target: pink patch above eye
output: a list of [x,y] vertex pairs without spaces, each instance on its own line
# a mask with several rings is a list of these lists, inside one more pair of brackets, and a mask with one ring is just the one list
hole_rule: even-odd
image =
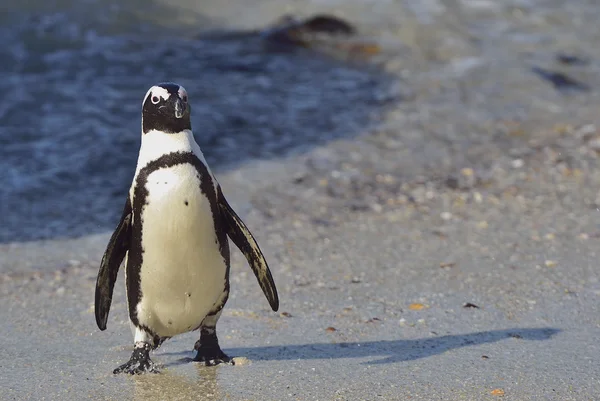
[[181,86],[178,92],[180,98],[185,102],[187,102],[188,98],[187,91],[182,87]]

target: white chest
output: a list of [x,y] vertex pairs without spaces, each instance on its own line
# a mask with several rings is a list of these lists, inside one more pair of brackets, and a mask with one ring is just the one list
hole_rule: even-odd
[[147,193],[146,203],[141,212],[143,254],[140,275],[141,300],[137,307],[138,318],[140,323],[147,326],[160,336],[171,336],[192,330],[197,328],[223,292],[225,283],[226,265],[219,251],[210,202],[201,191],[201,178],[195,168],[190,164],[180,164],[174,166],[157,170],[149,174],[145,186]]

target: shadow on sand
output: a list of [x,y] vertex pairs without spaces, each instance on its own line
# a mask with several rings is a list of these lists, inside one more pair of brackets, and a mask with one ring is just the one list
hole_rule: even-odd
[[[232,348],[224,350],[231,356],[244,357],[258,361],[359,358],[382,358],[363,362],[363,364],[388,364],[425,358],[463,347],[480,345],[513,338],[521,340],[536,341],[548,340],[561,330],[553,328],[532,328],[522,329],[511,329],[486,331],[455,335],[448,335],[425,339],[331,343],[323,343],[281,346],[272,346],[248,348]],[[146,375],[134,376],[133,396],[135,400],[158,399],[170,399],[176,394],[179,400],[212,400],[229,399],[219,386],[218,369],[194,364],[197,369],[192,369],[192,375],[168,369],[157,375]],[[161,356],[182,357],[162,365],[167,368],[191,363],[192,351],[184,352],[164,352]]]
[[[246,357],[252,360],[291,360],[314,359],[367,358],[382,358],[366,362],[370,364],[382,364],[409,361],[424,358],[443,353],[450,350],[470,346],[492,343],[510,338],[522,340],[539,341],[548,340],[561,330],[554,328],[532,328],[522,329],[511,329],[487,331],[455,335],[448,335],[424,339],[404,340],[386,340],[361,342],[323,343],[281,346],[271,346],[247,348],[236,348],[224,349],[229,356]],[[174,366],[189,362],[190,358],[184,358],[165,365],[166,366]],[[177,355],[192,354],[189,352],[182,352],[178,353],[165,353],[162,355]]]

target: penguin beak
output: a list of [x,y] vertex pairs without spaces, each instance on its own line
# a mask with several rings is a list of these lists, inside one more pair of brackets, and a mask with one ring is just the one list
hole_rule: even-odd
[[186,111],[187,107],[186,103],[185,103],[178,97],[176,97],[174,103],[174,111],[175,117],[179,119],[183,117]]

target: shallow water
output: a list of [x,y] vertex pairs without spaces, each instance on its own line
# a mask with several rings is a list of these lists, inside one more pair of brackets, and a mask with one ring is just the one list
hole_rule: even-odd
[[336,137],[360,134],[371,110],[378,106],[374,90],[384,82],[380,74],[308,52],[272,53],[265,50],[257,35],[200,39],[196,38],[202,31],[219,28],[219,24],[206,17],[176,8],[134,0],[123,2],[89,1],[17,2],[8,5],[11,12],[0,18],[0,40],[8,45],[0,48],[0,92],[7,94],[0,99],[0,169],[3,181],[0,196],[0,242],[83,235],[110,229],[115,222],[132,176],[139,144],[140,103],[147,89],[159,81],[174,81],[185,85],[190,94],[193,110],[192,117],[195,134],[213,168],[240,163],[254,158],[279,157],[293,150],[303,149]]

